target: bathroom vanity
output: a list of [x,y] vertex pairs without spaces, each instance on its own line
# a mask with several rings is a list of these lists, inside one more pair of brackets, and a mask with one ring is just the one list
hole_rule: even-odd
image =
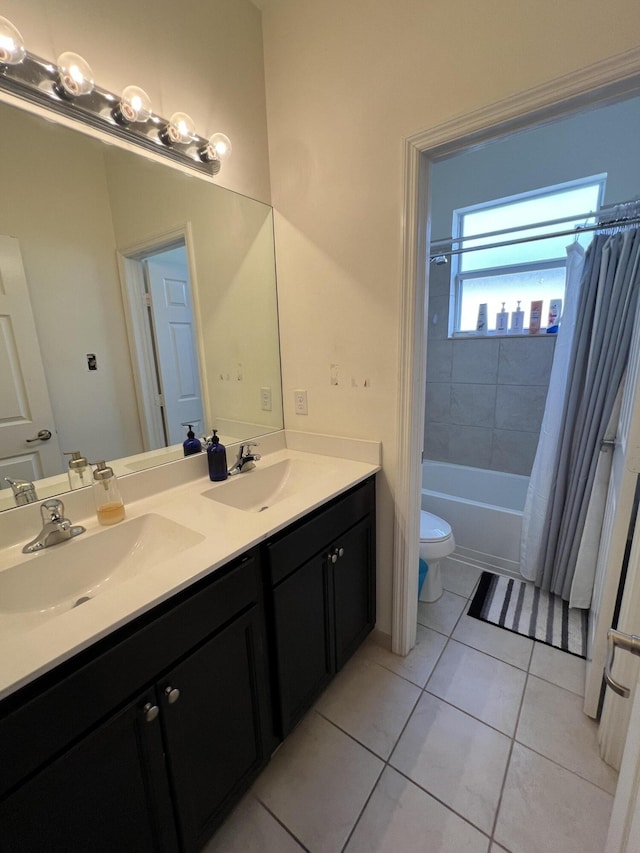
[[[3,851],[67,850],[198,851],[269,760],[271,754],[375,625],[375,482],[371,473],[314,508],[283,526],[283,509],[272,532],[263,519],[261,533],[250,533],[247,549],[203,572],[195,580],[9,694],[0,704],[0,846]],[[215,507],[216,515],[240,511]]]

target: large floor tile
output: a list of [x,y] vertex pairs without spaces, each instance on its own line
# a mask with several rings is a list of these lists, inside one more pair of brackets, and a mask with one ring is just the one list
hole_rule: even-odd
[[530,668],[530,672],[535,675],[582,696],[584,695],[586,666],[585,660],[556,648],[536,642],[534,646],[534,650]]
[[524,670],[528,669],[534,643],[531,639],[469,616],[465,614],[460,619],[453,633],[453,638],[465,644],[498,658],[503,661]]
[[430,603],[418,602],[418,616],[417,621],[421,624],[448,636],[450,635],[467,603],[466,598],[445,590],[438,601]]
[[505,733],[510,736],[514,733],[525,682],[526,674],[517,668],[450,639],[426,687],[428,691]]
[[523,706],[516,735],[518,741],[614,794],[617,780],[617,773],[600,758],[597,737],[597,724],[582,712],[582,698],[571,692],[531,675],[527,684]]
[[389,761],[393,766],[486,833],[491,833],[509,755],[511,742],[509,738],[433,696],[424,693]]
[[516,743],[512,754],[494,836],[496,841],[514,853],[603,853],[613,798],[604,791],[539,755]]
[[384,759],[388,758],[420,695],[420,688],[374,662],[359,656],[350,661],[325,691],[316,704],[316,710]]
[[205,847],[201,853],[301,853],[304,849],[294,839],[250,793],[241,802]]
[[366,641],[357,653],[359,657],[364,657],[375,662],[419,686],[423,688],[431,674],[447,641],[444,635],[418,624],[416,636],[416,644],[409,654],[405,657],[395,654],[384,648],[372,638]]
[[347,853],[433,853],[487,853],[489,839],[441,804],[391,768],[386,768],[366,808],[346,849]]
[[441,576],[444,589],[467,598],[471,596],[482,573],[481,570],[469,565],[450,558],[444,558],[441,563]]
[[383,762],[366,749],[315,712],[311,712],[289,736],[255,784],[253,792],[303,845],[316,853],[333,853],[342,849],[383,768]]

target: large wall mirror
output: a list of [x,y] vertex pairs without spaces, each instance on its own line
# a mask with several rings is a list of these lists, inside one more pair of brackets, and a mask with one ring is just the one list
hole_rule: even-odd
[[62,454],[78,450],[90,460],[107,459],[121,475],[180,458],[189,423],[198,437],[217,428],[224,442],[247,440],[283,427],[272,210],[267,205],[219,187],[209,179],[177,169],[1,102],[0,181],[2,200],[0,218],[0,509],[15,506],[7,478],[35,481],[39,499],[68,490],[68,458]]

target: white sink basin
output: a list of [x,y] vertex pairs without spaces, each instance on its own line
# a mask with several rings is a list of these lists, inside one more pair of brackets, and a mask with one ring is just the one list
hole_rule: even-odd
[[204,539],[202,535],[157,514],[147,514],[89,536],[85,534],[32,555],[0,572],[0,613],[40,612],[44,616],[51,616],[64,612],[122,581],[153,569],[158,563],[195,545]]
[[246,512],[261,512],[297,494],[314,485],[327,475],[321,464],[297,459],[287,459],[268,466],[253,469],[233,476],[219,485],[205,491],[202,495],[212,500]]

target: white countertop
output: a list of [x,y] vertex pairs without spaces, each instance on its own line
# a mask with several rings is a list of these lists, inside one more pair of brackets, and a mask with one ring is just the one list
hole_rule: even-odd
[[[138,616],[174,595],[323,504],[380,470],[380,445],[376,442],[342,441],[319,436],[315,443],[310,436],[294,433],[286,436],[289,447],[268,452],[257,465],[267,467],[287,459],[305,459],[321,466],[322,476],[299,492],[276,503],[263,512],[245,512],[204,497],[203,492],[220,489],[237,478],[213,485],[207,475],[202,476],[202,459],[189,465],[195,476],[190,480],[145,496],[141,478],[123,492],[126,499],[126,522],[153,512],[203,537],[176,557],[154,560],[153,569],[114,583],[105,583],[95,596],[80,606],[52,616],[46,612],[6,613],[0,601],[0,700]],[[83,538],[97,536],[109,529],[99,526],[93,512],[85,517],[76,517],[66,510],[73,523],[85,526],[86,532],[77,538],[52,548],[73,549]],[[43,552],[24,557],[20,550],[29,537],[0,549],[0,572],[20,562],[37,560]],[[354,458],[295,450],[292,446],[302,447],[351,454]],[[179,468],[187,459],[174,464],[177,479],[183,480],[185,468]],[[170,466],[163,466],[164,484],[171,481]],[[127,500],[127,492],[144,495],[135,500]],[[250,478],[252,471],[236,476]],[[35,517],[31,508],[30,521]],[[32,529],[31,537],[39,531]]]

